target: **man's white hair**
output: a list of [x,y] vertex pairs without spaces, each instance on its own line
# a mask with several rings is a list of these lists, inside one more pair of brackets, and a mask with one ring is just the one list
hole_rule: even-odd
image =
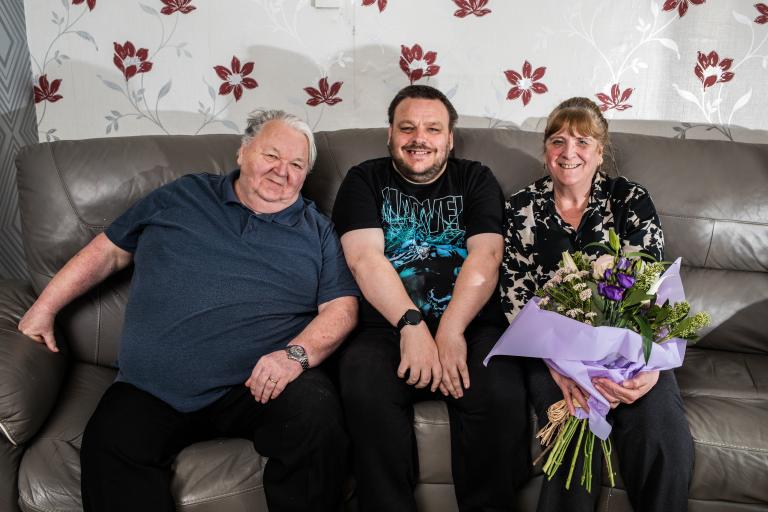
[[247,126],[241,141],[242,146],[246,146],[261,131],[265,124],[271,121],[280,121],[304,135],[308,143],[308,171],[312,169],[316,160],[317,152],[314,136],[312,130],[306,122],[300,118],[294,115],[281,110],[267,110],[257,109],[250,113],[247,122]]

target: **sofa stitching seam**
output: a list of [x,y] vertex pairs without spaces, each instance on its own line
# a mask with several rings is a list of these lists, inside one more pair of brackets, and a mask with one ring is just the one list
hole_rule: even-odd
[[748,221],[736,219],[726,219],[703,216],[687,215],[676,214],[660,212],[657,212],[660,217],[667,217],[677,219],[697,220],[725,223],[731,223],[764,227],[768,226],[768,223],[762,222]]
[[216,496],[194,500],[187,501],[181,500],[179,502],[180,505],[195,505],[215,501],[220,499],[239,495],[256,490],[263,488],[263,485],[258,485],[253,487],[252,487],[238,491],[234,491]]
[[694,441],[699,444],[724,448],[739,449],[737,450],[751,451],[763,453],[768,453],[768,449],[763,448],[753,447],[742,445],[736,445],[732,444],[713,441],[708,441],[697,439]]

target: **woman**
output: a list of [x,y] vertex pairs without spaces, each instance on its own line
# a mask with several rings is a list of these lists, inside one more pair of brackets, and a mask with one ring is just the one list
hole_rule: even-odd
[[[599,256],[600,248],[586,246],[593,242],[608,242],[608,229],[613,228],[624,245],[635,246],[661,260],[663,251],[663,235],[655,209],[647,190],[623,177],[612,178],[600,171],[604,158],[610,151],[607,123],[596,104],[589,99],[576,97],[564,101],[549,115],[544,135],[544,165],[549,174],[509,198],[506,204],[505,253],[501,280],[505,312],[510,322],[533,295],[553,274],[563,251],[580,251]],[[688,488],[693,467],[693,444],[679,391],[673,372],[642,372],[632,379],[618,385],[606,379],[595,379],[594,386],[611,404],[612,442],[619,455],[620,471],[634,511],[687,511]],[[563,398],[572,414],[576,405],[587,408],[587,396],[573,380],[550,369],[540,360],[530,359],[527,374],[530,397],[542,426],[547,423],[546,409]],[[596,509],[601,487],[596,486],[591,494],[576,482],[569,491],[564,488],[567,471],[560,470],[551,481],[543,481],[538,511],[587,511]],[[593,456],[593,473],[599,479],[602,450],[596,449]]]

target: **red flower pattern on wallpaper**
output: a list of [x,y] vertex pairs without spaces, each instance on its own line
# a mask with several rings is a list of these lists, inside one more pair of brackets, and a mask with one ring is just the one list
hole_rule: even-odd
[[492,12],[490,9],[485,8],[489,0],[453,0],[455,4],[460,8],[454,12],[454,16],[461,18],[463,18],[471,14],[480,17],[484,16]]
[[708,55],[698,51],[698,62],[694,70],[695,74],[699,78],[703,85],[704,91],[708,87],[715,85],[717,83],[722,83],[731,81],[734,76],[733,72],[728,71],[733,63],[733,58],[727,58],[720,60],[717,52],[713,50]]
[[532,92],[539,94],[547,93],[548,89],[545,84],[538,82],[544,75],[546,71],[546,67],[540,67],[533,70],[531,64],[526,60],[523,65],[522,74],[512,70],[504,71],[506,78],[513,86],[509,91],[507,95],[507,100],[514,100],[522,96],[523,105],[526,106],[532,98]]
[[760,24],[764,24],[768,23],[768,5],[762,3],[758,3],[753,6],[762,14],[755,18],[753,22]]
[[[86,4],[87,4],[88,9],[92,11],[95,8],[96,0],[87,0]],[[72,0],[72,5],[77,5],[81,4],[86,0]]]
[[386,8],[388,1],[389,0],[362,0],[362,5],[364,6],[368,6],[372,5],[377,4],[379,11],[381,12]]
[[141,48],[137,51],[133,43],[127,40],[123,46],[116,42],[113,43],[115,52],[113,59],[114,64],[123,72],[126,81],[139,73],[145,73],[152,69],[153,63],[147,60],[149,51],[145,48]]
[[312,97],[306,101],[306,104],[314,107],[324,103],[330,106],[332,106],[344,100],[340,98],[336,97],[340,90],[343,83],[341,81],[333,83],[329,89],[328,78],[324,77],[318,81],[319,90],[313,87],[305,87],[304,91]]
[[34,99],[35,103],[39,103],[43,101],[48,101],[52,103],[56,102],[63,98],[61,94],[56,94],[62,81],[61,79],[56,79],[49,83],[49,82],[45,73],[38,78],[38,85],[34,85]]
[[162,8],[161,13],[165,15],[170,15],[176,12],[180,12],[183,14],[187,14],[196,9],[195,6],[190,5],[192,0],[161,0],[165,7]]
[[428,77],[434,76],[439,73],[440,66],[434,64],[437,57],[437,53],[433,51],[424,52],[422,48],[419,44],[415,44],[410,48],[401,44],[401,57],[399,61],[400,67],[409,79],[411,84],[425,76]]
[[219,77],[224,80],[219,89],[219,95],[226,95],[233,91],[235,101],[239,101],[243,93],[243,88],[252,89],[258,86],[256,80],[247,76],[254,70],[254,62],[247,62],[241,66],[240,60],[234,55],[231,62],[231,69],[220,65],[214,66],[214,69]]
[[604,112],[608,110],[614,109],[618,111],[622,111],[633,107],[630,105],[625,103],[631,96],[633,92],[633,88],[627,88],[622,92],[618,83],[612,86],[610,96],[604,93],[596,93],[596,97],[602,102],[599,106],[600,110]]
[[676,7],[681,18],[687,13],[689,1],[692,4],[699,5],[703,4],[707,0],[666,0],[663,6],[663,11],[673,11]]

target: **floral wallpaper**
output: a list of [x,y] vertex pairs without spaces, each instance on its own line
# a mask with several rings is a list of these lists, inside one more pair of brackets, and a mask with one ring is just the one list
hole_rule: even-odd
[[668,136],[768,142],[768,4],[741,0],[606,0],[513,2],[506,0],[338,0],[336,9],[315,7],[314,0],[25,0],[27,31],[33,75],[30,91],[36,106],[39,140],[48,140],[156,133],[239,132],[246,114],[255,107],[283,108],[304,117],[317,130],[385,125],[387,104],[397,90],[410,83],[426,83],[440,88],[452,99],[462,117],[459,125],[534,128],[559,101],[575,94],[595,99],[614,127],[642,127],[647,120],[657,121],[654,130]]

